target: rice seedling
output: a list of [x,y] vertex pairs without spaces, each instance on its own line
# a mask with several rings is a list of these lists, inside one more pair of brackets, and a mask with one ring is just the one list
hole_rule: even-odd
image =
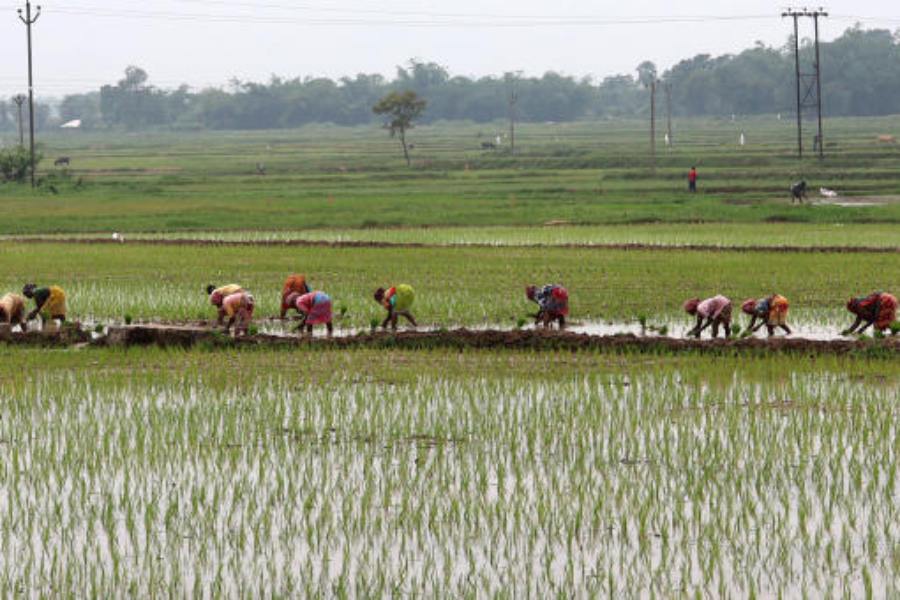
[[423,326],[513,327],[529,306],[521,290],[524,281],[561,282],[571,291],[572,322],[632,324],[637,314],[676,333],[686,322],[680,307],[685,298],[723,293],[736,302],[775,290],[791,299],[791,323],[800,329],[839,331],[849,323],[844,304],[850,295],[891,288],[892,282],[900,281],[900,254],[864,253],[716,252],[681,250],[626,250],[554,248],[292,248],[289,253],[266,247],[100,245],[0,242],[0,290],[17,290],[26,281],[35,280],[59,284],[68,292],[71,317],[86,322],[118,323],[127,314],[136,322],[210,320],[215,314],[202,287],[209,282],[238,282],[255,294],[257,319],[279,314],[281,285],[287,273],[305,271],[316,288],[325,290],[336,300],[341,326],[350,329],[366,328],[374,318],[383,318],[382,311],[370,298],[371,288],[379,281],[406,281],[417,289],[415,313]]
[[792,357],[721,359],[574,354],[561,363],[548,354],[425,352],[220,352],[104,351],[43,353],[0,349],[0,463],[4,484],[0,490],[0,591],[28,595],[241,595],[561,595],[578,590],[590,596],[655,595],[893,595],[898,592],[896,539],[898,531],[895,401],[900,383],[890,361]]

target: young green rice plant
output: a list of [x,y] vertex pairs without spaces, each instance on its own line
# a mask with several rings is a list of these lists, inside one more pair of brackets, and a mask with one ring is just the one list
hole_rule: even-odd
[[725,596],[866,593],[863,578],[842,575],[866,569],[873,589],[895,590],[896,554],[889,550],[897,531],[894,401],[899,384],[890,359],[678,356],[636,357],[596,354],[572,354],[548,371],[546,352],[390,351],[93,350],[60,353],[0,348],[0,424],[3,514],[10,531],[0,538],[0,590],[51,590],[69,595],[182,594],[199,589],[204,594],[286,595],[304,585],[311,595],[347,590],[351,583],[368,595],[402,594],[436,596],[511,595],[528,590],[542,597],[580,588],[590,595],[626,596],[631,591]]

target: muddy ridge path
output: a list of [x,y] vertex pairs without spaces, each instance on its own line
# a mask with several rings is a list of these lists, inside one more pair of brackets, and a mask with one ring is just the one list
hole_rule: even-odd
[[365,248],[517,248],[550,248],[640,251],[644,250],[663,251],[738,252],[789,253],[843,253],[858,254],[863,253],[900,254],[900,246],[828,246],[673,244],[619,243],[537,243],[498,244],[475,242],[451,243],[393,242],[376,241],[281,240],[221,240],[178,238],[162,239],[114,239],[107,237],[52,237],[33,236],[29,237],[10,237],[1,241],[22,244],[132,245],[163,246],[256,247]]
[[206,327],[147,324],[109,327],[104,334],[93,334],[72,323],[53,333],[35,332],[23,333],[0,329],[0,343],[11,346],[62,348],[116,347],[235,348],[299,348],[329,350],[373,348],[415,350],[436,348],[465,349],[565,351],[599,350],[663,354],[684,352],[721,354],[774,352],[813,355],[827,354],[836,355],[856,354],[900,356],[900,337],[894,336],[881,339],[868,338],[853,340],[815,340],[796,338],[688,339],[665,337],[643,337],[632,334],[598,335],[560,331],[529,330],[441,330],[362,333],[331,338],[269,335],[255,335],[231,337],[218,330]]

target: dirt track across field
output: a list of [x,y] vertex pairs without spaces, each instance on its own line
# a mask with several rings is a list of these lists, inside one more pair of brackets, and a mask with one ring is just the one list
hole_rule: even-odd
[[107,335],[97,337],[73,328],[58,334],[28,333],[8,333],[1,338],[11,344],[50,346],[171,347],[250,347],[340,349],[369,348],[421,349],[438,348],[465,349],[570,351],[593,350],[656,353],[700,352],[721,354],[779,352],[803,354],[842,354],[865,353],[900,355],[900,338],[852,340],[811,340],[799,338],[776,338],[770,339],[750,338],[735,340],[700,340],[663,337],[642,337],[629,334],[605,336],[553,331],[527,330],[500,331],[496,330],[405,331],[396,333],[380,332],[330,338],[312,338],[293,336],[259,335],[233,338],[213,329],[201,327],[157,325],[133,325],[109,328]]
[[107,237],[84,238],[22,237],[3,240],[7,242],[27,244],[138,245],[163,246],[257,247],[370,248],[453,248],[457,247],[472,248],[548,248],[647,251],[670,251],[739,252],[793,253],[870,253],[891,254],[900,253],[900,246],[804,246],[687,244],[591,243],[556,244],[550,243],[516,244],[460,243],[430,243],[363,241],[283,240],[244,240],[155,239],[115,240]]

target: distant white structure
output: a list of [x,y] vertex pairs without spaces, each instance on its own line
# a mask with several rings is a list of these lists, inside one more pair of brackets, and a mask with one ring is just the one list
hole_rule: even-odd
[[670,138],[667,132],[664,135],[664,142],[666,147],[669,147],[670,145]]
[[745,146],[746,140],[745,133],[743,132],[741,132],[739,140],[739,144],[741,147]]
[[832,199],[837,197],[840,195],[836,191],[826,188],[822,187],[820,190],[820,195],[823,197]]
[[82,119],[76,119],[67,122],[61,125],[60,128],[67,129],[77,129],[81,128],[82,124]]
[[495,144],[499,146],[502,142],[502,138],[501,135],[497,135],[495,139]]

